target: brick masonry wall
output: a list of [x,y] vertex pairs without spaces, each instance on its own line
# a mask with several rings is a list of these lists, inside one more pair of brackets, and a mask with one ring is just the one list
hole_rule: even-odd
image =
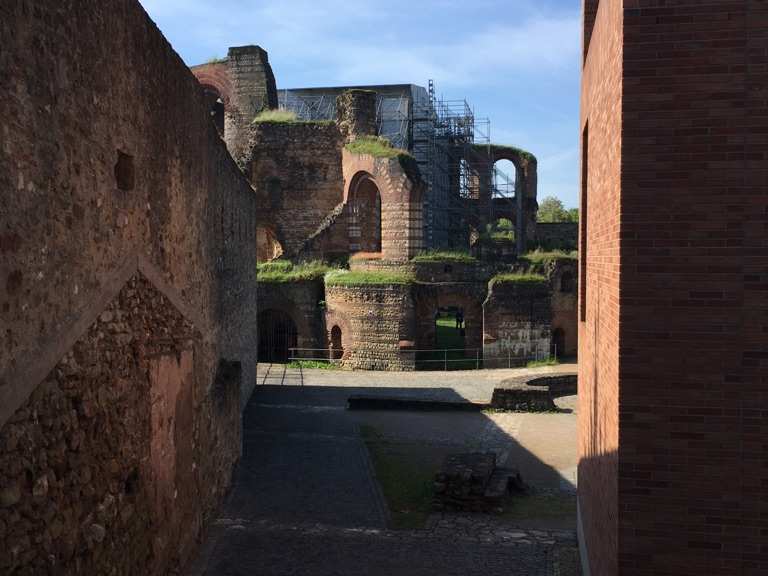
[[479,349],[482,355],[483,344],[483,302],[487,293],[487,282],[474,282],[430,283],[417,282],[413,288],[413,295],[416,313],[416,348],[422,350],[436,349],[436,341],[435,314],[440,307],[448,307],[455,306],[463,309],[465,324],[465,347],[473,350],[471,356]]
[[578,500],[583,538],[587,545],[592,575],[618,575],[618,493],[619,471],[618,458],[619,428],[619,278],[621,125],[623,37],[622,23],[623,19],[622,2],[615,0],[603,0],[599,3],[587,0],[586,25],[592,21],[593,9],[597,8],[582,77],[581,106],[581,126],[583,135],[588,124],[588,150],[582,150],[582,179],[585,172],[588,177],[582,183],[582,199],[580,239],[586,242],[589,249],[580,251],[580,264],[586,271],[586,276],[579,303],[585,321],[579,321],[579,470]]
[[423,184],[417,173],[409,173],[400,163],[398,159],[376,158],[372,156],[351,153],[344,148],[342,161],[345,187],[344,196],[345,202],[350,196],[350,188],[356,184],[363,175],[372,179],[378,188],[381,198],[382,253],[385,259],[394,260],[405,260],[419,253],[423,248],[422,202],[423,192]]
[[644,1],[624,2],[624,40],[621,222],[619,503],[619,568],[622,575],[669,574],[768,574],[768,363],[766,291],[768,272],[768,4],[758,1],[679,1],[671,3]]
[[484,367],[491,368],[508,366],[510,362],[526,362],[535,356],[546,358],[549,352],[551,332],[551,311],[549,285],[543,282],[538,284],[494,283],[490,286],[487,298],[483,304],[483,347]]
[[246,173],[258,194],[259,204],[265,208],[260,215],[260,225],[270,227],[283,247],[287,257],[293,257],[303,248],[306,240],[318,230],[332,211],[343,201],[344,185],[342,170],[342,139],[337,127],[333,124],[311,123],[257,123],[250,128],[249,155],[246,164]]
[[401,341],[414,341],[414,306],[410,285],[369,285],[365,286],[326,286],[327,311],[326,324],[330,330],[336,324],[342,329],[344,351],[343,366],[358,369],[396,370],[414,370],[414,354],[401,351]]
[[[219,359],[241,361],[244,402],[255,382],[255,196],[218,136],[197,81],[137,3],[130,0],[42,2],[14,0],[0,8],[1,73],[0,220],[0,313],[3,345],[0,351],[0,427],[18,416],[27,402],[54,402],[34,391],[55,376],[59,365],[138,271],[200,335],[193,347],[194,415],[185,412],[176,425],[187,437],[239,426],[238,413],[206,411],[216,396]],[[232,462],[223,457],[240,449],[237,436],[221,435],[223,446],[196,445],[196,463],[212,488],[229,482]],[[98,358],[101,388],[112,394],[126,383],[107,352]],[[174,534],[171,525],[155,524],[151,537],[181,542],[198,535],[201,524],[183,521],[184,534]],[[104,445],[91,447],[97,453],[119,454],[121,440],[91,432]],[[212,508],[216,498],[196,493],[194,507],[202,516]],[[25,510],[23,516],[32,523],[48,520],[45,506]],[[170,360],[158,363],[158,374],[180,373]],[[40,462],[47,457],[39,442],[26,446]],[[179,501],[179,515],[191,514],[192,499]],[[110,406],[100,403],[95,418],[109,418]],[[171,557],[153,552],[152,570]],[[69,443],[76,429],[61,424],[64,440]],[[83,530],[78,533],[78,551],[89,547]],[[76,394],[88,396],[92,382],[77,387]],[[189,398],[186,375],[178,397]],[[52,437],[59,441],[59,423],[53,423]],[[139,378],[134,385],[146,390],[146,383]]]
[[576,356],[578,351],[578,263],[572,260],[562,259],[555,261],[548,273],[551,295],[552,321],[551,325],[553,336],[556,330],[562,330],[564,337],[564,346],[557,350],[557,356]]

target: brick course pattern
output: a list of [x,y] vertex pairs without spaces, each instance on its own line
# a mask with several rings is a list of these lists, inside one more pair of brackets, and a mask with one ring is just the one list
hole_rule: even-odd
[[590,37],[582,88],[582,126],[588,126],[588,213],[580,216],[586,222],[586,318],[580,332],[580,432],[579,502],[592,574],[763,574],[768,572],[768,478],[767,459],[768,410],[766,286],[768,206],[768,5],[758,1],[667,2],[603,0],[587,3],[585,38]]

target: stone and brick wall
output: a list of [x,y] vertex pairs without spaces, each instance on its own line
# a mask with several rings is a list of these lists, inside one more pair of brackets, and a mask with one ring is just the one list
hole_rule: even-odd
[[345,91],[336,98],[337,125],[346,143],[354,141],[357,137],[377,135],[377,114],[376,107],[377,95],[375,91],[354,89]]
[[264,207],[259,216],[259,225],[270,228],[282,246],[286,257],[295,257],[304,247],[306,240],[318,231],[326,219],[343,200],[344,186],[342,170],[342,140],[338,128],[332,123],[282,123],[262,122],[251,125],[249,144],[250,153],[245,166],[247,176],[258,193],[260,206]]
[[519,365],[537,357],[545,358],[549,355],[551,331],[551,314],[549,285],[545,282],[534,283],[491,282],[487,298],[483,304],[483,347],[484,367],[491,368]]
[[228,148],[234,159],[242,166],[247,162],[251,121],[262,111],[277,108],[278,104],[275,78],[265,50],[258,46],[249,45],[238,47],[229,47],[227,59],[191,67],[202,86],[213,88],[220,96],[224,105],[224,137]]
[[404,342],[414,342],[414,306],[410,285],[367,285],[363,286],[326,286],[327,313],[326,322],[329,332],[333,326],[341,327],[344,350],[343,365],[349,368],[387,370],[412,370],[416,367],[414,354],[402,349]]
[[[0,490],[3,495],[2,550],[13,550],[10,561],[20,573],[40,573],[42,561],[56,560],[55,573],[69,574],[86,565],[89,573],[102,573],[102,559],[113,559],[131,573],[163,574],[182,561],[227,482],[239,450],[238,384],[221,385],[219,366],[240,362],[243,403],[255,382],[255,195],[223,144],[212,122],[201,86],[134,0],[39,2],[13,0],[2,7],[0,67],[4,80],[0,89],[0,191],[3,201],[0,234],[0,302],[3,345],[0,351],[0,460]],[[141,462],[136,480],[131,463],[153,451],[163,459]],[[165,514],[171,485],[180,489],[172,514]],[[130,509],[136,489],[153,498]],[[148,408],[154,399],[163,411],[152,414]],[[118,545],[124,558],[113,558]]]
[[578,348],[578,264],[576,260],[568,259],[559,259],[552,262],[547,274],[550,283],[552,318],[551,322],[553,350],[558,358],[577,356]]
[[463,311],[465,329],[464,342],[465,348],[472,349],[470,357],[483,347],[483,302],[487,293],[487,282],[473,282],[431,283],[418,282],[413,285],[413,296],[416,314],[416,347],[420,350],[428,350],[436,348],[436,337],[435,314],[439,308],[457,307]]
[[378,189],[381,199],[381,250],[384,258],[391,260],[407,260],[423,250],[422,200],[424,186],[418,174],[403,166],[397,158],[379,158],[368,155],[352,153],[344,148],[342,161],[345,187],[344,192],[345,203],[350,197],[351,192],[362,178],[372,180]]

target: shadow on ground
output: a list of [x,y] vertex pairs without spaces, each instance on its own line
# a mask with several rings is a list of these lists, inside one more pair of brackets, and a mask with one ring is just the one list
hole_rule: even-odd
[[[413,398],[465,399],[452,388],[385,388],[342,386],[303,386],[294,380],[283,385],[258,385],[244,414],[243,453],[230,494],[213,523],[200,556],[190,569],[189,575],[228,576],[305,574],[310,575],[475,575],[527,575],[576,574],[575,509],[575,416],[571,414],[528,414],[463,412],[347,411],[347,397],[384,394]],[[501,515],[441,513],[430,513],[429,482],[446,454],[469,451],[494,451],[503,465],[517,467],[532,489],[529,495],[512,500]]]

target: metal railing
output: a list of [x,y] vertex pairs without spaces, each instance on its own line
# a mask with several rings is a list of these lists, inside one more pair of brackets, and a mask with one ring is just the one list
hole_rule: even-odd
[[[552,355],[548,346],[546,350],[537,349],[533,354],[523,355],[516,354],[509,350],[502,354],[491,355],[483,354],[482,348],[417,349],[400,350],[399,354],[413,360],[414,368],[425,370],[441,370],[445,371],[459,369],[468,370],[486,368],[515,368],[524,367],[531,362],[544,361],[558,357],[556,347]],[[288,362],[323,362],[331,364],[340,364],[343,360],[344,349],[316,348],[288,348]]]

